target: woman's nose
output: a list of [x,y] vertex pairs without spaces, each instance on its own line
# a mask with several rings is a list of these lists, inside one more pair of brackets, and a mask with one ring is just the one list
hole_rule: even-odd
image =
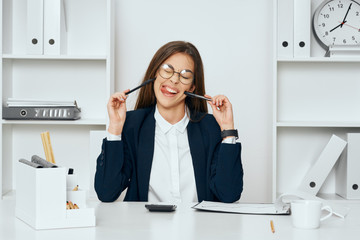
[[176,72],[175,71],[173,75],[170,79],[170,81],[174,83],[175,84],[179,83],[180,81],[180,74]]

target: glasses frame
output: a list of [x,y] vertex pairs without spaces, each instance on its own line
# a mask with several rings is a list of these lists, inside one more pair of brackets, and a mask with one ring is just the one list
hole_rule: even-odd
[[[178,75],[178,81],[185,85],[188,85],[193,83],[194,81],[194,74],[191,70],[185,69],[181,70],[180,72],[176,72],[175,70],[173,66],[171,64],[167,64],[166,63],[162,64],[159,68],[159,74],[162,78],[167,79],[169,79],[173,77],[175,73],[179,74]],[[172,71],[172,75],[169,77],[165,77],[161,75],[161,70],[164,66],[168,66]],[[182,74],[185,70],[185,72],[190,72],[192,74],[192,78],[190,82],[188,83],[184,83],[182,80],[182,78],[184,78]]]

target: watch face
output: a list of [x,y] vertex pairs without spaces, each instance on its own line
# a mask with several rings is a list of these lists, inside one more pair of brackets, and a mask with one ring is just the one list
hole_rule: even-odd
[[331,45],[360,45],[360,5],[358,2],[351,0],[326,0],[320,5],[314,14],[313,23],[315,34],[321,45],[326,49]]

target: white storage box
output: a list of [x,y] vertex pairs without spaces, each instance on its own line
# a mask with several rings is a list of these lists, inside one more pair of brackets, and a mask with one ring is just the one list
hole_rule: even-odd
[[[35,229],[69,228],[74,227],[82,227],[95,226],[95,216],[93,208],[86,208],[85,191],[78,191],[68,194],[66,183],[67,172],[65,168],[34,168],[19,162],[17,164],[17,173],[16,208],[15,213],[16,217],[28,224]],[[68,197],[75,201],[79,202],[79,209],[66,210],[66,203]]]

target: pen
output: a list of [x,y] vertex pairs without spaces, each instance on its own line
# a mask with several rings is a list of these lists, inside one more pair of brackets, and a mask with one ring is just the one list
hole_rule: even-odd
[[152,82],[157,78],[153,78],[148,80],[147,80],[140,85],[134,88],[125,94],[127,95],[144,86],[151,82]]
[[273,220],[270,220],[270,224],[272,233],[275,233],[274,225]]
[[184,94],[190,97],[199,98],[204,100],[211,101],[211,98],[209,98],[199,95],[189,92],[185,91]]

